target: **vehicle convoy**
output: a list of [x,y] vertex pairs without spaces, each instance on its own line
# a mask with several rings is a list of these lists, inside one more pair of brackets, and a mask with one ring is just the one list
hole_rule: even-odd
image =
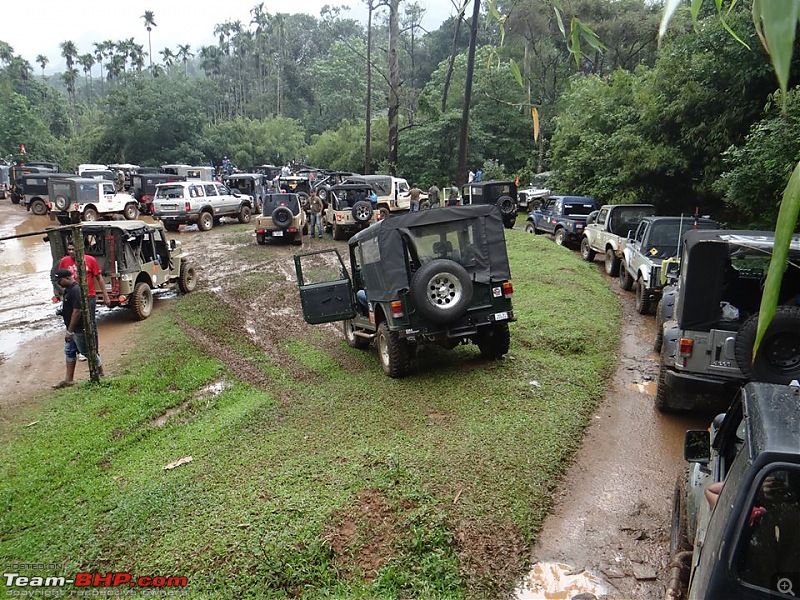
[[21,203],[26,209],[34,214],[39,216],[47,214],[48,210],[48,204],[50,200],[48,189],[48,179],[52,177],[74,177],[74,175],[67,173],[27,173],[20,176],[17,181],[17,185],[21,196]]
[[[153,289],[172,289],[176,284],[182,293],[192,292],[197,286],[197,276],[195,268],[184,253],[179,241],[167,240],[163,227],[160,223],[152,224],[134,220],[86,223],[81,226],[84,242],[84,252],[97,260],[103,275],[112,307],[121,306],[129,308],[139,320],[145,319],[151,314],[153,306]],[[75,229],[71,226],[48,227],[47,234],[53,260],[52,273],[56,270],[60,260],[67,254],[67,245],[72,242]]]
[[70,223],[72,214],[79,214],[82,221],[92,222],[102,218],[109,218],[115,215],[123,215],[128,221],[138,218],[138,203],[134,197],[126,193],[117,192],[115,184],[110,181],[99,179],[76,177],[60,178],[50,177],[47,182],[49,199],[48,206],[51,218],[62,224]]
[[678,478],[674,495],[670,546],[671,568],[666,597],[675,600],[742,600],[796,597],[800,586],[800,406],[800,386],[762,383],[747,383],[724,415],[719,415],[708,430],[687,431],[684,454],[691,466]]
[[252,196],[241,194],[220,183],[211,181],[188,180],[157,184],[153,202],[153,218],[163,221],[167,231],[176,232],[181,224],[197,224],[200,231],[208,231],[224,217],[236,218],[241,223],[250,223],[253,206]]
[[323,223],[326,230],[331,232],[334,240],[343,240],[376,222],[378,213],[369,199],[372,188],[366,184],[339,184],[326,189],[327,206],[323,212]]
[[172,174],[160,173],[135,173],[130,175],[130,188],[129,193],[139,202],[139,210],[141,214],[153,215],[153,201],[157,185],[161,183],[166,183],[176,181],[186,181],[185,177]]
[[502,215],[504,226],[510,229],[515,223],[518,212],[517,199],[517,187],[514,181],[484,181],[468,183],[462,186],[461,197],[462,205],[493,204],[497,205]]
[[12,204],[18,204],[22,201],[23,193],[20,183],[22,175],[37,173],[55,173],[59,172],[59,167],[57,163],[41,162],[33,162],[22,164],[13,164],[8,167],[8,186],[7,195],[10,199]]
[[405,376],[415,368],[416,349],[423,344],[436,344],[449,350],[460,344],[475,343],[485,358],[500,358],[508,352],[510,341],[509,322],[516,320],[512,308],[513,289],[505,243],[501,212],[494,204],[450,207],[413,213],[383,220],[353,236],[349,241],[349,275],[337,250],[329,249],[294,255],[304,319],[312,324],[342,321],[345,340],[353,348],[366,349],[374,339],[384,374],[394,378]]
[[[394,214],[401,214],[410,211],[410,187],[406,179],[385,175],[359,175],[348,177],[342,182],[346,184],[369,184],[378,197],[376,208],[380,213],[380,218],[385,219]],[[420,196],[420,204],[428,199],[427,194],[423,192]]]
[[605,271],[609,276],[614,277],[618,276],[623,247],[630,233],[636,230],[642,217],[655,215],[655,207],[650,204],[608,204],[588,215],[586,224],[580,244],[580,251],[582,259],[588,262],[593,262],[597,254],[603,255],[605,262]]
[[259,245],[267,244],[267,240],[284,241],[300,245],[304,234],[308,233],[308,225],[306,212],[301,202],[300,195],[292,193],[275,193],[265,195],[262,210],[262,214],[256,218],[256,240]]
[[715,229],[719,227],[719,223],[706,218],[684,217],[652,217],[643,217],[634,233],[630,234],[624,245],[619,268],[619,287],[628,291],[633,289],[635,296],[635,306],[638,314],[648,314],[660,299],[663,287],[661,272],[662,261],[677,255],[682,235],[691,229]]
[[223,183],[228,186],[231,190],[236,190],[253,198],[254,204],[253,208],[254,212],[261,212],[264,198],[267,194],[272,192],[272,182],[267,179],[265,175],[258,173],[233,173],[235,174],[223,176]]
[[576,196],[551,196],[538,208],[529,213],[525,227],[526,231],[533,234],[546,233],[553,234],[555,242],[559,245],[578,244],[581,240],[588,216],[593,211],[597,209],[595,201],[592,197]]
[[738,388],[748,380],[786,384],[800,377],[800,307],[796,304],[800,286],[800,235],[793,236],[778,299],[779,305],[754,360],[752,356],[764,281],[774,245],[775,234],[771,232],[714,230],[690,230],[684,236],[679,279],[674,289],[674,315],[661,323],[661,346],[659,374],[656,392],[656,407],[664,411],[689,410],[718,411],[726,407]]

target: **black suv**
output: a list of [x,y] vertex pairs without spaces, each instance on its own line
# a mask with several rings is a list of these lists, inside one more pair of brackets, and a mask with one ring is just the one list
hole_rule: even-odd
[[775,234],[767,231],[691,230],[684,235],[679,277],[676,285],[668,288],[657,310],[657,319],[662,320],[655,344],[661,347],[661,360],[656,395],[656,407],[663,411],[686,410],[720,411],[727,407],[739,387],[749,380],[785,384],[800,378],[800,308],[795,304],[800,288],[800,234],[793,237],[778,299],[779,305],[754,360],[752,356],[764,281],[771,258]]
[[375,340],[383,370],[389,377],[401,377],[413,370],[417,345],[431,343],[450,349],[462,343],[476,343],[485,358],[498,358],[508,353],[510,341],[508,322],[515,320],[511,299],[513,292],[500,209],[493,205],[477,205],[416,212],[383,220],[353,236],[349,241],[350,277],[338,252],[334,248],[294,256],[304,317],[311,324],[342,321],[345,339],[351,347],[365,349]]
[[518,209],[517,184],[513,181],[497,181],[474,182],[462,186],[462,205],[486,204],[497,205],[502,215],[503,223],[506,228],[512,228],[516,220]]
[[800,415],[800,387],[762,383],[747,383],[726,413],[717,417],[708,429],[687,432],[684,454],[691,466],[679,476],[674,495],[670,550],[672,566],[666,597],[710,600],[788,598],[800,593]]

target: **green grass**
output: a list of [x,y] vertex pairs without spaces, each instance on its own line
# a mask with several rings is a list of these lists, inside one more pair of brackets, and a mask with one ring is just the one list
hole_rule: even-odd
[[[8,563],[59,563],[64,574],[85,570],[188,576],[190,598],[285,598],[492,598],[512,587],[551,502],[553,490],[576,448],[615,361],[620,315],[616,299],[594,266],[545,239],[509,230],[507,238],[515,291],[511,351],[503,361],[483,362],[474,347],[420,349],[418,374],[397,381],[383,376],[373,348],[363,352],[331,340],[327,329],[307,326],[302,338],[280,340],[283,358],[301,367],[302,381],[262,354],[235,324],[238,316],[208,293],[191,294],[141,324],[143,346],[129,356],[128,371],[95,387],[85,383],[54,396],[33,427],[18,425],[5,444],[1,486],[0,557]],[[261,370],[273,383],[259,390],[236,378],[224,363],[205,355],[176,322],[207,331],[218,344]],[[253,285],[271,280],[268,274],[242,276],[237,296],[251,299]],[[193,462],[165,472],[164,465],[189,455]],[[177,409],[161,428],[153,423],[169,409]],[[218,395],[204,389],[212,382],[225,382]]]

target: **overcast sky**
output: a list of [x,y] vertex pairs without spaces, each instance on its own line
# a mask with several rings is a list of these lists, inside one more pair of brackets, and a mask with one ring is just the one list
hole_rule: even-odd
[[[31,63],[35,74],[40,74],[41,70],[35,61],[37,55],[42,54],[50,60],[46,73],[62,71],[65,67],[59,46],[65,40],[74,41],[80,55],[94,51],[93,43],[108,40],[116,41],[132,37],[148,51],[147,34],[142,16],[146,10],[153,10],[156,27],[151,31],[154,62],[160,58],[159,51],[167,47],[174,51],[179,44],[190,44],[194,53],[202,46],[217,43],[213,31],[215,24],[238,20],[247,25],[250,21],[250,10],[260,2],[256,0],[223,0],[219,1],[187,0],[124,0],[37,0],[30,4],[21,0],[2,1],[0,38]],[[363,0],[264,0],[264,10],[269,13],[305,13],[319,18],[320,9],[326,5],[351,7],[342,15],[366,22],[366,8]],[[456,12],[450,0],[416,0],[426,12],[422,25],[429,30],[436,30],[443,21]]]

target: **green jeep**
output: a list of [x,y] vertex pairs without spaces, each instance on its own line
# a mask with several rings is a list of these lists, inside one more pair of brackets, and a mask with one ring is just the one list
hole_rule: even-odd
[[[149,317],[153,307],[153,288],[172,288],[176,284],[182,293],[192,292],[197,284],[197,275],[194,267],[184,254],[180,241],[167,240],[163,225],[159,223],[151,224],[136,220],[83,223],[81,228],[84,240],[84,252],[97,260],[106,283],[108,295],[113,307],[124,306],[129,307],[140,321]],[[47,240],[50,244],[53,265],[51,275],[55,272],[60,261],[67,253],[67,245],[71,242],[74,230],[73,225],[47,228]]]
[[413,369],[417,346],[431,342],[449,350],[460,344],[475,343],[484,357],[499,358],[508,352],[510,343],[509,322],[515,320],[511,301],[513,290],[505,243],[503,220],[500,209],[495,204],[451,207],[411,213],[383,220],[355,234],[349,241],[350,276],[338,251],[331,249],[294,255],[304,319],[311,324],[342,321],[345,339],[352,348],[366,349],[375,339],[383,371],[390,377],[403,377]]

